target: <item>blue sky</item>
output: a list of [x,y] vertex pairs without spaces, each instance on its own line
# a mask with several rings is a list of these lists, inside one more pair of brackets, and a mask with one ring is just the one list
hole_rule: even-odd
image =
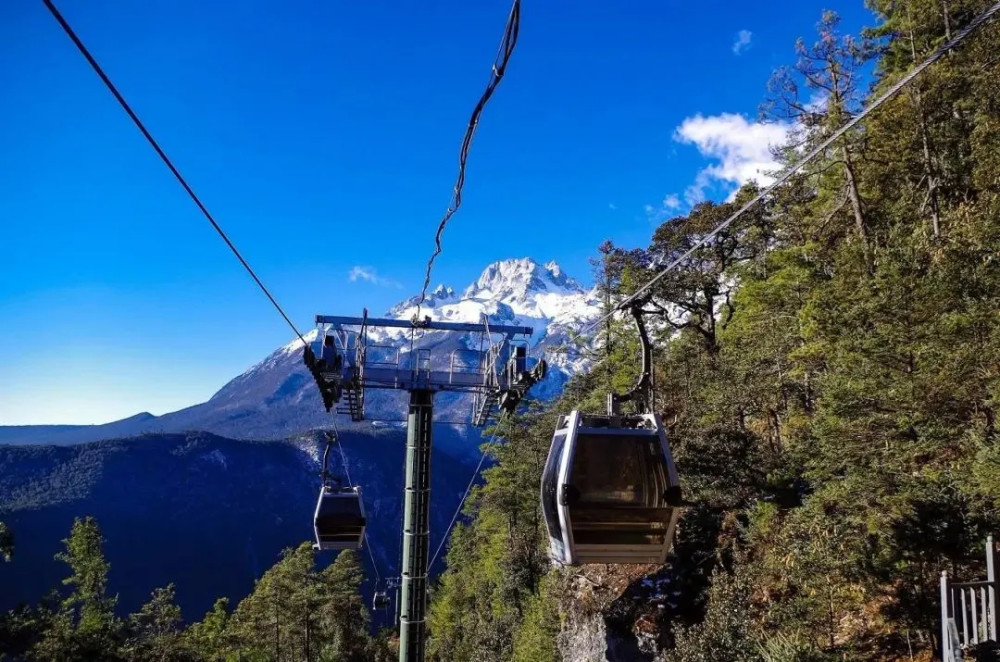
[[[509,7],[507,0],[412,2],[209,2],[189,0],[61,0],[58,6],[299,326],[307,330],[315,313],[379,312],[418,290],[436,224],[449,199],[460,141],[471,107],[482,92]],[[145,411],[161,414],[203,400],[291,335],[38,0],[0,2],[0,424],[98,423]],[[433,280],[464,288],[491,260],[525,256],[555,261],[585,281],[596,246],[609,237],[620,245],[645,245],[658,219],[698,193],[719,198],[757,166],[775,129],[752,124],[772,69],[792,62],[795,37],[810,36],[823,8],[837,9],[848,32],[875,22],[860,0],[755,3],[658,1],[525,0],[520,40],[506,78],[483,115],[470,160],[463,207],[448,228]],[[349,278],[359,267],[378,278]]]

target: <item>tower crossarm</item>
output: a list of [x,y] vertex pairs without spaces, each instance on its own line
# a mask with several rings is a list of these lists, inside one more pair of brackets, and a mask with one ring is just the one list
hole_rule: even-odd
[[[534,332],[533,327],[514,325],[491,325],[486,318],[483,323],[444,322],[431,320],[407,320],[368,317],[366,313],[363,317],[316,315],[321,332],[316,341],[306,348],[303,358],[318,386],[328,411],[344,397],[353,420],[363,419],[363,393],[365,389],[422,390],[433,392],[461,392],[475,394],[479,403],[488,403],[486,415],[501,401],[509,408],[516,405],[532,382],[527,362],[527,340]],[[434,355],[434,348],[413,348],[408,352],[392,345],[370,344],[369,333],[378,328],[403,329],[451,333],[483,333],[490,339],[487,352],[464,349],[453,351],[450,356]],[[470,362],[468,354],[476,355]]]
[[[480,332],[484,330],[483,324],[477,323],[465,323],[434,321],[429,318],[422,320],[404,320],[389,318],[378,318],[339,316],[316,315],[316,324],[328,324],[336,327],[365,325],[368,327],[397,328],[421,330],[434,330],[458,332]],[[531,336],[534,332],[533,327],[510,325],[492,325],[488,327],[490,333],[501,334],[510,337],[521,335]]]

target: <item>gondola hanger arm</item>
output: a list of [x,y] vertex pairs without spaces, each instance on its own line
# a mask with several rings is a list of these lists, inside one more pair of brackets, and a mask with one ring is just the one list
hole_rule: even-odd
[[650,313],[643,308],[649,302],[648,297],[630,302],[628,310],[635,322],[639,336],[641,357],[641,371],[637,382],[633,388],[624,394],[610,393],[608,399],[608,415],[616,415],[620,414],[620,405],[625,402],[634,402],[640,413],[651,413],[652,401],[652,346],[645,323],[644,316]]

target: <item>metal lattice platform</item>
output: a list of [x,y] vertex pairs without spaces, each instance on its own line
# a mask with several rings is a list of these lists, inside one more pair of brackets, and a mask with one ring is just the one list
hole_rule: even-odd
[[[353,421],[364,420],[364,390],[370,388],[415,391],[470,393],[474,396],[473,424],[482,426],[495,419],[501,407],[512,411],[531,385],[545,375],[545,363],[540,361],[529,370],[527,340],[533,333],[532,327],[490,325],[486,318],[482,324],[403,320],[378,318],[317,315],[316,321],[320,329],[319,338],[305,351],[305,361],[316,381],[329,411],[336,403],[338,412],[349,415]],[[412,333],[432,331],[479,333],[484,340],[482,348],[453,350],[443,357],[428,348],[404,348],[370,342],[369,331],[381,328],[407,329]]]

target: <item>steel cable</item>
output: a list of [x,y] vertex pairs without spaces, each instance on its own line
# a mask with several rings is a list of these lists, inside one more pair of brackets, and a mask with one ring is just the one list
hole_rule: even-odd
[[252,268],[174,164],[151,134],[138,116],[51,0],[43,0],[45,5],[62,28],[75,45],[155,151],[242,265],[266,297],[303,344],[307,344],[303,336],[278,302]]
[[647,292],[660,280],[730,225],[757,203],[769,195],[838,139],[863,120],[867,116],[895,95],[926,69],[954,48],[977,29],[1000,12],[1000,2],[998,2],[978,16],[950,40],[935,51],[919,65],[898,81],[855,116],[786,170],[771,184],[710,232],[702,237],[689,249],[666,265],[659,273],[648,282],[615,306],[610,312],[580,330],[579,335],[585,335]]
[[425,302],[435,260],[442,251],[442,235],[449,221],[461,205],[468,154],[483,110],[502,80],[518,39],[520,18],[520,0],[514,0],[487,86],[472,112],[462,143],[459,159],[459,168],[450,203],[438,226],[435,236],[435,248],[427,262],[425,277],[414,318],[419,320],[421,306]]
[[504,417],[503,412],[498,419],[496,426],[490,439],[484,446],[479,462],[471,477],[463,495],[437,548],[427,567],[428,574],[441,553],[469,495],[478,477],[488,455],[488,451],[495,443],[499,435],[499,429]]

